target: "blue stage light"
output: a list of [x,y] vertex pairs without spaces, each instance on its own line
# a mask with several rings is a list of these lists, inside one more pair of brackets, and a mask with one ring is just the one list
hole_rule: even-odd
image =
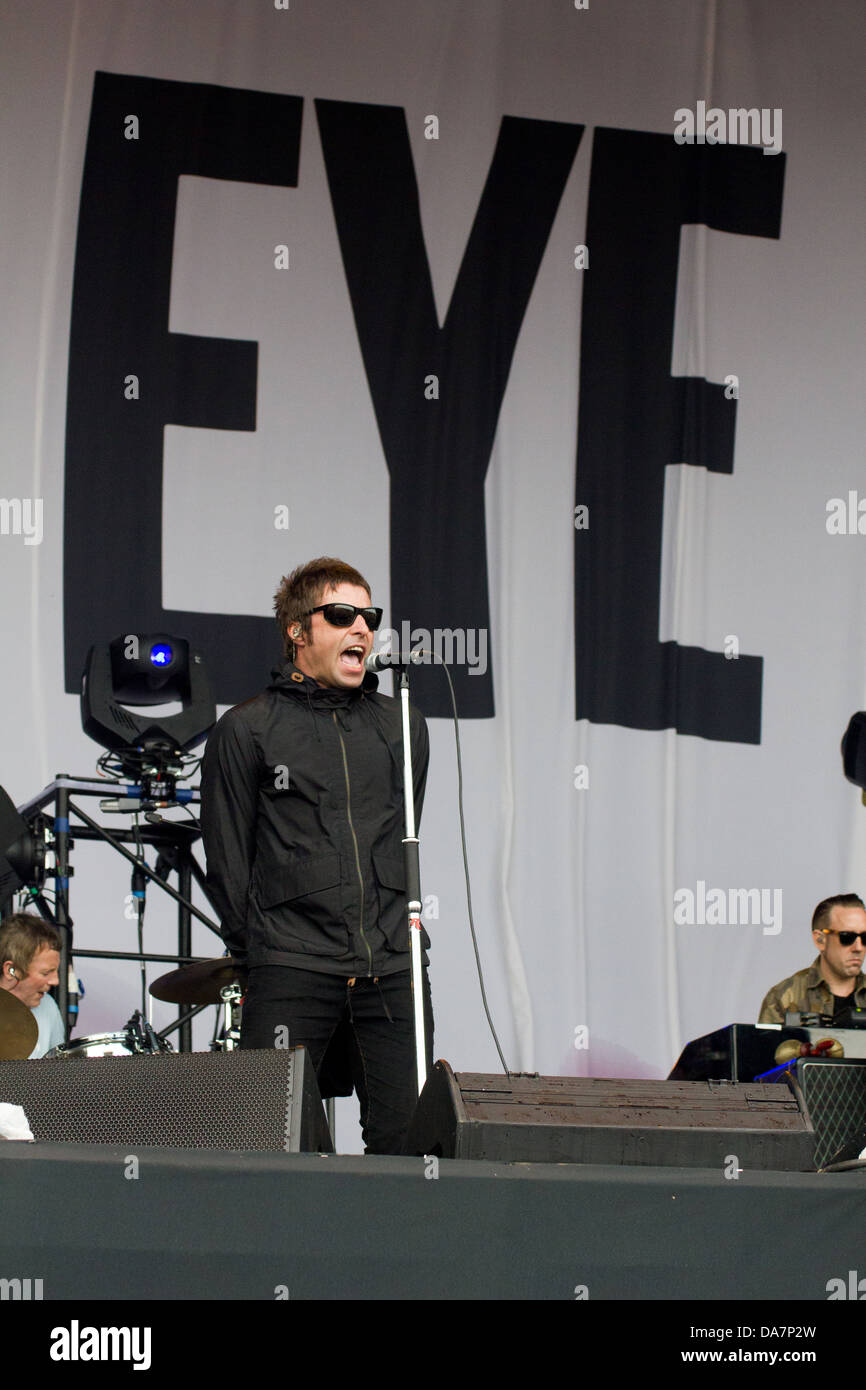
[[173,650],[171,646],[167,644],[162,643],[153,645],[150,654],[150,660],[153,664],[164,668],[172,661],[173,655]]

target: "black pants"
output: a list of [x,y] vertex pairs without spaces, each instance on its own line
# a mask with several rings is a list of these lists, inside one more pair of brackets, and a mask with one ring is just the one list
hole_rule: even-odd
[[[304,1045],[319,1075],[328,1045],[339,1028],[348,1039],[348,1068],[360,1102],[362,1133],[366,1153],[401,1154],[417,1098],[417,1074],[411,974],[407,971],[375,978],[359,977],[350,982],[345,977],[279,966],[252,966],[242,1014],[241,1048],[256,1049]],[[433,1066],[433,1015],[426,968],[423,973],[427,1070]]]

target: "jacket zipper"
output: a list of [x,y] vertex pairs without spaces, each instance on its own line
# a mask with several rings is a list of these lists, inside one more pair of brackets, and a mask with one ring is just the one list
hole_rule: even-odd
[[344,770],[347,798],[347,816],[353,843],[356,867],[360,889],[360,935],[368,957],[368,976],[372,978],[372,953],[364,931],[365,891],[358,844],[352,818],[350,780],[344,742],[337,718],[336,711],[332,711],[332,715],[339,740]]

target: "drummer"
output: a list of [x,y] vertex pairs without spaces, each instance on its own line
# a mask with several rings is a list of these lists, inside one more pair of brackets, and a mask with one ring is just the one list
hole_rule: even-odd
[[0,921],[0,988],[8,991],[30,1009],[38,1026],[38,1040],[29,1058],[41,1058],[51,1049],[65,1042],[66,1035],[61,1015],[54,998],[48,993],[49,989],[58,985],[61,938],[55,927],[35,914],[18,912]]

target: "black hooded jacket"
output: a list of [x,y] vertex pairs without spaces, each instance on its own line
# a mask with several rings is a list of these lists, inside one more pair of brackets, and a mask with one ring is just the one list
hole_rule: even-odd
[[[250,965],[277,964],[349,976],[383,975],[410,968],[403,856],[403,766],[399,700],[377,693],[378,680],[368,673],[359,689],[322,688],[287,660],[272,672],[273,681],[262,694],[226,712],[209,735],[202,767],[202,825],[209,891],[220,915],[223,940],[234,958]],[[410,707],[416,824],[420,819],[429,755],[428,731],[421,713]]]

